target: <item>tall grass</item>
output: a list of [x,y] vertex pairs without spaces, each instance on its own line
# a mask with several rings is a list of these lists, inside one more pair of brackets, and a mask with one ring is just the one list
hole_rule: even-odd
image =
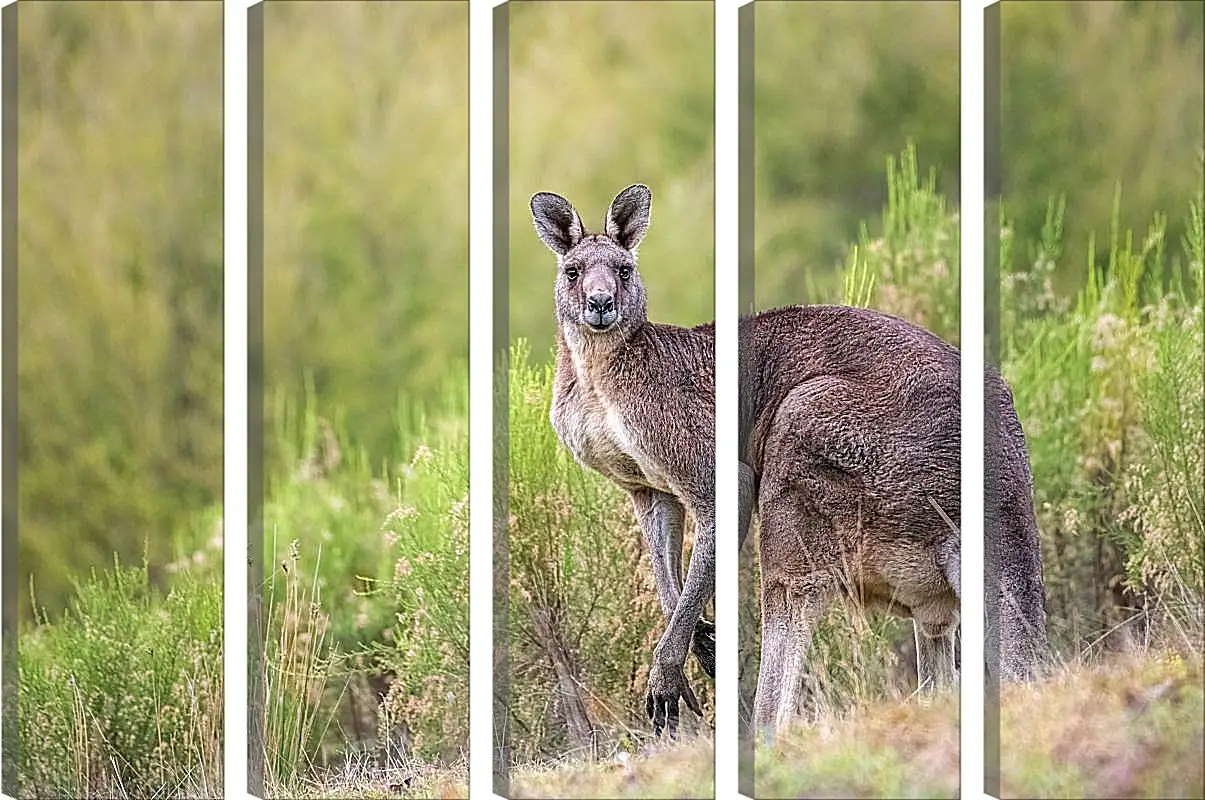
[[1119,226],[1120,189],[1116,192],[1107,253],[1097,258],[1095,242],[1089,242],[1088,280],[1075,298],[1060,297],[1051,290],[1051,274],[1062,251],[1064,203],[1050,202],[1041,238],[1030,247],[1028,263],[1018,259],[1007,217],[1004,224],[1003,373],[1012,385],[1019,416],[1026,430],[1035,482],[1035,499],[1043,541],[1051,635],[1060,652],[1078,655],[1081,651],[1152,644],[1152,638],[1169,633],[1199,652],[1202,639],[1202,475],[1203,434],[1201,196],[1187,208],[1188,232],[1177,254],[1165,239],[1167,218],[1158,214],[1141,238]]
[[264,729],[267,733],[263,758],[265,784],[275,790],[295,788],[315,770],[314,755],[333,722],[333,712],[323,700],[340,656],[327,640],[330,614],[322,609],[316,569],[321,562],[320,554],[316,560],[314,572],[307,576],[299,570],[300,553],[298,543],[293,541],[285,558],[273,560],[268,582],[261,684],[264,688]]
[[20,793],[27,797],[105,796],[110,797],[211,797],[221,794],[223,725],[222,602],[220,574],[211,567],[220,563],[220,538],[181,565],[166,596],[151,587],[146,565],[134,569],[115,562],[112,569],[94,573],[75,584],[75,596],[62,616],[52,620],[39,611],[36,623],[19,635],[17,715],[19,746],[16,755]]
[[452,364],[437,403],[400,400],[394,410],[396,455],[375,465],[344,431],[341,414],[321,415],[312,387],[298,400],[276,395],[276,448],[284,468],[272,475],[265,510],[265,560],[273,568],[264,585],[266,718],[265,779],[273,796],[330,795],[356,776],[368,783],[405,786],[433,767],[457,770],[468,745],[468,682],[467,377]]

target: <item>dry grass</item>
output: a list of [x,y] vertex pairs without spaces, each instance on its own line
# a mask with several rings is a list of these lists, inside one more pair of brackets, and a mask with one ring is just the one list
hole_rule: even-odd
[[1001,757],[1003,797],[1160,797],[1202,797],[1205,792],[1205,729],[1203,710],[1202,660],[1200,655],[1152,654],[1104,664],[1068,665],[1050,679],[1037,685],[1005,687],[1002,694]]
[[[1205,743],[1203,671],[1200,654],[1183,655],[1153,651],[1101,663],[1065,665],[1045,681],[1024,686],[1005,686],[1001,698],[1001,795],[1005,798],[1199,798],[1205,794]],[[949,693],[928,701],[881,701],[841,715],[821,714],[814,723],[796,728],[767,748],[759,749],[757,763],[757,796],[807,798],[876,796],[889,798],[957,796],[959,787],[959,711],[957,694]]]
[[755,757],[755,792],[760,797],[956,797],[959,790],[959,710],[957,693],[947,692],[928,700],[915,698],[903,703],[888,701],[862,707],[841,715],[821,714],[811,725],[801,725],[778,737],[773,744],[759,749]]
[[[1152,651],[1106,662],[1067,664],[1042,683],[1005,686],[1002,693],[1001,750],[1002,796],[1006,798],[1075,797],[1202,797],[1205,793],[1205,707],[1201,656]],[[812,724],[797,727],[757,754],[756,793],[766,797],[953,797],[959,790],[959,709],[957,696],[951,692],[924,703],[914,698],[903,703],[888,701],[862,706],[843,715],[821,714]]]
[[700,736],[669,745],[647,749],[639,755],[621,752],[614,758],[599,762],[567,761],[551,768],[545,765],[519,767],[512,770],[510,792],[511,798],[701,798],[714,796],[714,740],[708,736]]
[[383,765],[376,758],[365,756],[350,758],[335,770],[322,773],[311,773],[291,787],[278,786],[270,787],[266,795],[273,798],[437,798],[444,800],[468,797],[468,772],[467,759],[449,767],[438,767],[415,760],[391,760]]
[[[1203,797],[1203,664],[1200,656],[1150,653],[1107,663],[1065,665],[1050,679],[1030,685],[1005,687],[1002,697],[1002,797]],[[959,709],[957,693],[948,692],[929,699],[883,700],[840,714],[824,712],[757,751],[756,794],[760,797],[957,797],[959,790]],[[516,798],[700,798],[714,795],[714,740],[708,735],[597,761],[571,760],[513,768],[510,796]],[[297,796],[398,797],[467,797],[467,765],[443,771],[419,764],[397,764],[383,769],[368,761],[351,763],[313,784],[298,788]]]

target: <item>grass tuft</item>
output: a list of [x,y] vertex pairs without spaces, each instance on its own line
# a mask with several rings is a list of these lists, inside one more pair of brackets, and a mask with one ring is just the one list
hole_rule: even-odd
[[119,565],[75,583],[75,597],[61,617],[53,620],[39,612],[36,624],[21,632],[18,655],[17,722],[20,745],[17,754],[19,791],[23,797],[103,796],[112,797],[211,797],[222,793],[223,678],[222,667],[222,590],[214,571],[196,565],[220,563],[220,554],[210,547],[178,566],[171,590],[164,597],[152,588],[146,565],[134,568]]

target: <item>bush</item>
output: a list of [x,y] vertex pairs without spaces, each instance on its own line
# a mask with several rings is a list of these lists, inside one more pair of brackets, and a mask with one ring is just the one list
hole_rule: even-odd
[[427,442],[416,444],[410,463],[402,468],[396,504],[383,523],[387,544],[386,561],[392,571],[380,590],[384,600],[397,611],[394,623],[372,650],[377,663],[393,677],[382,703],[379,728],[384,738],[403,740],[417,755],[447,763],[467,754],[468,737],[469,611],[468,451],[467,426],[463,424],[441,435],[422,426],[431,434]]
[[273,476],[265,509],[265,557],[273,572],[266,578],[263,629],[266,633],[265,681],[268,686],[266,776],[274,791],[308,791],[330,771],[362,760],[368,754],[396,763],[417,759],[445,764],[458,760],[468,748],[468,699],[467,373],[453,364],[437,404],[401,401],[395,411],[396,456],[375,467],[344,432],[340,414],[331,422],[318,413],[316,394],[310,389],[299,404],[277,395],[277,450],[292,467]]
[[[40,614],[35,626],[21,634],[18,655],[18,771],[21,796],[40,797],[97,796],[211,797],[221,793],[223,754],[222,598],[219,539],[176,575],[171,590],[163,597],[150,587],[146,569],[119,566],[78,583],[69,609],[55,622]],[[219,565],[219,572],[205,566],[202,562]]]
[[1119,229],[1120,190],[1115,195],[1107,267],[1095,268],[1095,242],[1089,241],[1089,279],[1073,303],[1052,291],[1050,277],[1062,253],[1063,201],[1049,203],[1041,240],[1031,245],[1028,266],[1013,263],[1014,234],[1006,218],[1002,252],[1004,339],[1003,372],[1013,387],[1018,413],[1026,430],[1035,482],[1035,500],[1043,542],[1051,636],[1064,652],[1074,653],[1102,642],[1111,646],[1150,640],[1152,620],[1168,621],[1200,647],[1202,596],[1202,443],[1201,197],[1191,204],[1182,257],[1169,257],[1165,243],[1166,218],[1158,216],[1138,244],[1132,232]]

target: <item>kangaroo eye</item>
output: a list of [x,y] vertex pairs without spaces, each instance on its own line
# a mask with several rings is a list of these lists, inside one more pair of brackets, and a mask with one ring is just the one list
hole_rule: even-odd
[[564,274],[570,282],[574,281],[578,276],[578,269],[574,267],[566,267],[564,270]]
[[629,266],[621,266],[619,270],[619,276],[621,280],[626,281],[630,279],[632,271]]

